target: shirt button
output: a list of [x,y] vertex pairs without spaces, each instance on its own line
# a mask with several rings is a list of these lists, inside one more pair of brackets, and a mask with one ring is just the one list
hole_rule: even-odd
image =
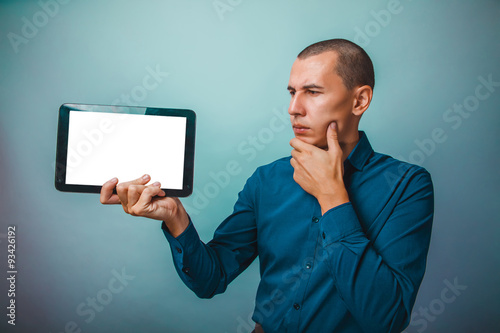
[[311,263],[307,263],[305,266],[306,269],[311,269],[312,266]]
[[296,302],[293,306],[295,310],[299,310],[300,309],[300,305],[297,303]]
[[190,271],[189,267],[184,267],[183,269],[182,267],[182,272],[185,272],[183,273],[188,274]]
[[182,249],[178,247],[176,247],[176,250],[178,253],[182,253]]
[[318,223],[319,222],[319,218],[315,217],[313,217],[312,220],[313,223]]

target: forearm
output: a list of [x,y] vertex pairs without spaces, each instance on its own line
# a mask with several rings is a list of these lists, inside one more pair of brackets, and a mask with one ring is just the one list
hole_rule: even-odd
[[[322,244],[327,254],[328,267],[345,304],[353,316],[366,332],[400,332],[410,319],[410,314],[418,288],[424,273],[430,230],[420,227],[418,233],[409,228],[407,233],[396,235],[382,235],[384,248],[376,250],[362,229],[352,205],[349,203],[335,208],[327,213],[322,219]],[[413,249],[410,254],[409,248],[407,244],[411,244]],[[386,233],[390,233],[390,226],[387,227]]]
[[234,213],[227,218],[217,229],[212,240],[207,245],[201,241],[195,228],[188,218],[188,225],[182,233],[175,237],[170,233],[165,223],[161,226],[171,247],[175,266],[179,275],[186,285],[200,297],[205,298],[211,297],[216,294],[224,292],[230,282],[245,269],[257,256],[256,229],[252,211],[240,211],[241,203],[238,202]]
[[412,298],[415,291],[407,281],[401,281],[402,277],[397,276],[371,247],[367,239],[360,235],[352,235],[326,249],[329,257],[334,259],[330,260],[329,267],[331,274],[335,277],[336,285],[347,308],[363,329],[367,332],[376,333],[400,332],[409,319],[409,312],[405,305],[405,299]]
[[207,298],[211,297],[215,294],[217,289],[226,289],[225,285],[220,288],[221,279],[223,283],[222,271],[220,268],[220,263],[213,249],[201,241],[196,230],[188,217],[188,226],[176,237],[170,232],[170,228],[167,228],[166,223],[162,225],[163,231],[171,247],[174,264],[180,278],[199,298]]

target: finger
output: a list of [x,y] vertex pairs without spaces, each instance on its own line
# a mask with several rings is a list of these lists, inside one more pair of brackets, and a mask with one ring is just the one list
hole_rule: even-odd
[[291,146],[299,152],[304,150],[308,148],[310,145],[306,143],[301,140],[296,138],[292,138],[289,143],[290,145]]
[[302,169],[301,165],[296,159],[292,158],[290,161],[290,163],[294,169],[294,174],[298,172]]
[[151,185],[152,186],[156,186],[160,188],[160,190],[157,195],[158,196],[162,196],[162,197],[166,196],[166,194],[162,189],[161,191],[161,186],[160,182],[156,182]]
[[128,187],[127,198],[127,209],[130,213],[130,208],[135,205],[143,191],[146,187],[145,185],[131,185]]
[[103,184],[103,185],[100,192],[100,202],[103,204],[119,204],[120,202],[119,198],[115,193],[114,195],[113,190],[116,186],[119,180],[115,177]]
[[327,136],[328,150],[334,152],[341,150],[341,148],[338,139],[338,126],[336,122],[333,122],[329,124],[327,131]]
[[[147,186],[141,185],[131,185],[129,186],[128,195],[128,200],[127,204],[129,212],[130,208],[136,204],[140,197],[142,193],[148,186]],[[155,182],[149,186],[154,186],[159,187],[161,186],[160,182]],[[156,195],[160,196],[164,196],[167,194],[162,190]]]
[[[294,149],[291,153],[292,159],[290,162],[295,169],[297,166],[301,164],[301,160],[307,157],[304,157],[304,153],[298,151]],[[293,159],[293,163],[292,161]]]
[[142,192],[137,202],[130,209],[130,214],[135,215],[143,216],[148,213],[152,211],[151,203],[152,203],[154,197],[159,194],[163,190],[158,186],[147,186]]
[[[155,186],[161,188],[161,183],[157,181],[155,182],[148,186]],[[166,196],[166,193],[162,190],[158,192],[157,196]]]
[[130,185],[145,185],[150,180],[150,176],[146,174],[141,177],[137,179],[131,181],[120,183],[116,186],[116,188],[117,194],[123,206],[125,211],[127,212],[128,198],[128,189]]

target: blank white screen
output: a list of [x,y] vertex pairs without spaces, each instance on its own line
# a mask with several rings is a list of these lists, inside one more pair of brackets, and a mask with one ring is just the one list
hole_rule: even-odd
[[95,185],[99,186],[113,177],[118,177],[120,182],[129,181],[140,177],[144,174],[150,174],[152,182],[159,181],[162,188],[177,189],[182,189],[183,183],[183,174],[186,126],[187,121],[185,117],[126,114],[91,112],[69,111],[68,149],[66,175],[66,184]]

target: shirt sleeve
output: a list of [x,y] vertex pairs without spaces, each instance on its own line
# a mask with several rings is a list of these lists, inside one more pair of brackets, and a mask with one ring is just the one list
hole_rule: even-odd
[[179,275],[183,282],[200,298],[210,298],[225,291],[229,283],[250,265],[257,255],[257,234],[255,216],[253,206],[253,197],[254,181],[252,176],[247,182],[244,188],[239,194],[232,214],[222,222],[215,232],[212,240],[206,244],[202,242],[191,220],[186,230],[176,238],[171,235],[166,225],[162,222],[162,229],[171,247],[174,264]]
[[342,299],[346,306],[365,332],[400,332],[408,325],[416,295],[424,274],[427,254],[429,246],[434,207],[433,185],[430,176],[425,170],[413,174],[404,187],[397,203],[373,243],[368,237],[362,228],[352,204],[348,203],[333,208],[325,213],[321,219],[321,235],[323,248],[326,253],[327,265]]

